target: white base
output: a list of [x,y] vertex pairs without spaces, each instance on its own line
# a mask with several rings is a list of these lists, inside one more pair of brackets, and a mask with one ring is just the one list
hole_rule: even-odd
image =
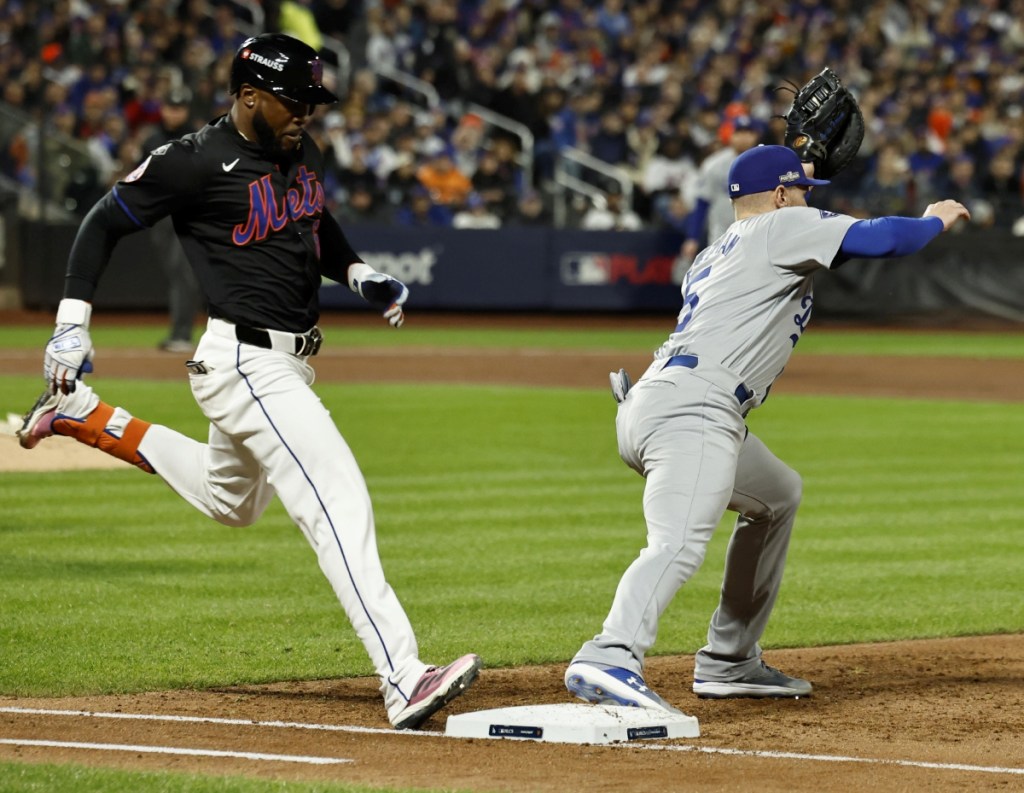
[[582,744],[604,744],[642,740],[700,737],[697,717],[671,714],[635,707],[577,704],[554,704],[493,709],[448,716],[445,734],[450,737],[531,739],[544,742]]

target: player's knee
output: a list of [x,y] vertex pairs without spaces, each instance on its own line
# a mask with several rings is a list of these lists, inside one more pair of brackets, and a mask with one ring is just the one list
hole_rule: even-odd
[[801,476],[795,471],[787,467],[781,469],[775,477],[770,489],[762,490],[753,503],[747,504],[741,514],[756,522],[777,523],[795,513],[801,501],[803,488]]
[[792,469],[786,467],[784,475],[780,478],[776,498],[775,512],[784,511],[791,512],[797,509],[802,499],[803,485],[801,475]]
[[214,497],[210,499],[211,507],[208,512],[212,518],[223,525],[238,528],[246,527],[255,523],[263,513],[265,506],[252,500],[246,500],[240,501],[236,498],[224,497],[229,494],[222,494],[213,493]]

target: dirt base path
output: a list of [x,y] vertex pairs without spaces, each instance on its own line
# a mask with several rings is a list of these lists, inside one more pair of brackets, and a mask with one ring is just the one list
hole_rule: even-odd
[[[425,735],[389,731],[374,680],[367,678],[241,687],[199,692],[178,691],[107,697],[0,700],[0,737],[212,750],[352,760],[328,765],[247,759],[185,757],[107,750],[0,745],[0,759],[257,776],[277,779],[328,780],[446,790],[622,793],[626,791],[1003,791],[1024,789],[1024,636],[1015,635],[769,652],[769,661],[815,682],[815,696],[799,700],[698,701],[689,691],[693,657],[652,658],[647,678],[654,688],[701,721],[701,738],[607,746],[573,746],[521,741],[444,739],[446,713],[570,701],[562,684],[563,666],[484,670],[473,689],[425,725]],[[252,724],[222,724],[10,712],[11,707],[246,720]],[[268,726],[274,720],[294,726]]]

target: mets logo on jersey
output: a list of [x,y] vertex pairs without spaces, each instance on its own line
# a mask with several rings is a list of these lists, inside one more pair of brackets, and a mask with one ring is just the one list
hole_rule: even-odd
[[323,186],[316,180],[316,174],[300,165],[295,182],[297,186],[288,188],[280,204],[274,192],[270,173],[249,184],[249,195],[250,205],[247,220],[235,226],[232,233],[232,242],[238,246],[244,246],[265,239],[270,233],[280,231],[289,223],[305,217],[318,217],[322,212],[325,202]]

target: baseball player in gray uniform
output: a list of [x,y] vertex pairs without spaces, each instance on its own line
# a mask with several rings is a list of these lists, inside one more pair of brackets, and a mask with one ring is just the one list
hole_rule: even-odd
[[692,261],[700,249],[700,241],[706,238],[709,242],[719,237],[734,220],[733,209],[729,195],[722,190],[730,168],[737,156],[756,145],[759,141],[763,131],[762,126],[757,120],[749,116],[740,116],[733,120],[733,128],[728,145],[707,156],[701,164],[698,172],[697,199],[693,210],[687,219],[686,228],[686,238],[681,249],[681,254],[687,262]]
[[806,198],[813,186],[828,184],[807,174],[795,152],[784,146],[759,146],[737,157],[722,188],[731,196],[736,221],[697,257],[682,286],[683,305],[675,328],[634,388],[624,372],[612,376],[613,392],[619,402],[616,424],[620,456],[647,480],[643,502],[648,544],[623,575],[601,633],[583,645],[564,674],[568,690],[582,700],[678,712],[647,686],[642,675],[645,655],[655,642],[659,617],[681,586],[698,570],[714,529],[727,508],[739,513],[728,548],[720,602],[712,617],[706,645],[696,654],[693,690],[700,697],[798,697],[812,694],[812,684],[765,665],[759,643],[779,591],[792,527],[801,496],[801,477],[775,456],[745,425],[745,415],[764,401],[807,326],[813,304],[812,277],[817,270],[832,268],[852,257],[890,257],[911,254],[969,214],[963,205],[949,200],[930,205],[921,218],[888,217],[864,221],[807,207]]

